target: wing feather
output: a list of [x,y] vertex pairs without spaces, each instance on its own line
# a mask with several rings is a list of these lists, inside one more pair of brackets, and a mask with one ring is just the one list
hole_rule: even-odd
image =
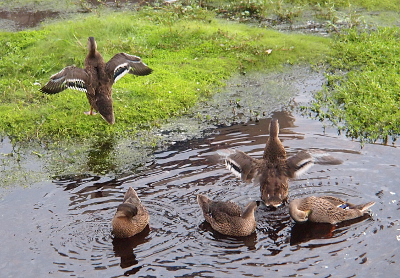
[[88,74],[83,69],[73,66],[68,66],[63,69],[59,72],[51,76],[49,81],[40,89],[41,92],[49,94],[55,94],[60,92],[68,88],[80,91],[87,92],[87,87],[89,80]]
[[140,57],[123,53],[118,53],[109,60],[106,65],[106,69],[107,73],[113,77],[114,83],[124,76],[127,72],[128,73],[141,76],[149,75],[153,70],[147,66],[141,59]]

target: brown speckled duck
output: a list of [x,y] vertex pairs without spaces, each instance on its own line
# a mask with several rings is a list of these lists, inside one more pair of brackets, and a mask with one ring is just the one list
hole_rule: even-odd
[[149,221],[149,215],[146,209],[142,204],[137,194],[133,188],[129,187],[128,191],[125,193],[123,203],[118,206],[117,211],[112,221],[113,235],[117,238],[127,238],[135,235],[141,232],[148,225]]
[[250,202],[243,211],[237,204],[230,202],[214,201],[203,195],[199,194],[197,197],[197,201],[202,210],[205,219],[211,226],[215,230],[224,235],[241,237],[242,236],[247,236],[253,233],[256,228],[256,222],[254,214],[255,210],[259,204],[259,202]]
[[279,124],[277,119],[272,119],[270,123],[270,135],[267,141],[262,159],[256,159],[239,150],[225,149],[217,152],[224,158],[226,167],[234,174],[243,180],[247,182],[253,181],[260,185],[261,197],[265,205],[277,207],[287,200],[288,194],[288,179],[298,176],[306,171],[313,165],[314,161],[313,157],[307,151],[302,151],[287,159],[285,149],[278,136],[279,132]]
[[319,197],[311,196],[305,198],[295,199],[290,202],[289,207],[289,211],[292,218],[297,222],[303,222],[308,221],[320,223],[326,223],[335,224],[343,221],[361,217],[369,208],[375,204],[375,202],[369,202],[364,204],[358,205],[351,204],[333,196],[325,196]]
[[89,112],[84,113],[90,115],[95,114],[93,110],[98,111],[103,118],[110,124],[115,124],[113,108],[112,93],[112,85],[121,78],[128,72],[132,74],[142,76],[150,74],[153,71],[143,62],[140,57],[131,55],[124,53],[119,53],[115,55],[106,63],[101,55],[97,50],[97,45],[94,37],[88,37],[88,48],[89,52],[85,60],[85,68],[83,69],[73,66],[67,66],[59,72],[50,77],[50,80],[40,89],[42,93],[53,94],[58,93],[68,88],[85,92],[91,107]]

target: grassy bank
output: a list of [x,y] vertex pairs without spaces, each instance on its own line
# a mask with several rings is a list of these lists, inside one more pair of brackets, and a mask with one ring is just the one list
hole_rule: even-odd
[[315,95],[315,100],[312,105],[312,110],[320,120],[327,119],[332,122],[349,137],[359,139],[363,141],[372,142],[379,140],[386,142],[390,139],[396,140],[400,133],[400,76],[399,72],[400,54],[400,28],[381,28],[375,31],[365,31],[361,32],[354,29],[337,36],[332,45],[332,51],[329,58],[328,85],[324,90]]
[[[144,8],[139,12],[103,12],[96,15],[82,16],[68,21],[47,25],[39,29],[14,33],[5,32],[0,34],[0,54],[3,58],[0,62],[0,89],[2,93],[0,116],[0,132],[18,140],[27,140],[35,138],[47,138],[51,139],[115,135],[126,135],[132,133],[139,127],[156,124],[166,118],[182,114],[201,98],[206,97],[224,84],[224,80],[236,73],[251,70],[273,69],[287,63],[315,62],[323,58],[328,49],[328,40],[320,37],[297,34],[284,34],[273,31],[215,19],[213,13],[200,8],[191,10],[159,9]],[[68,65],[82,66],[86,53],[86,41],[88,36],[95,36],[99,50],[107,60],[120,51],[140,56],[154,71],[151,75],[144,77],[126,76],[114,85],[114,102],[116,118],[116,124],[112,126],[105,123],[99,116],[89,117],[83,114],[89,107],[85,95],[79,92],[68,90],[56,95],[44,95],[38,91],[50,76]]]

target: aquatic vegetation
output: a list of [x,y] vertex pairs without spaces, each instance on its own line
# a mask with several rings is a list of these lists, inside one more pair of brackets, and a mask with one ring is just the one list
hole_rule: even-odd
[[[2,57],[0,64],[0,87],[2,94],[0,116],[0,133],[7,135],[16,140],[75,138],[87,138],[95,136],[133,136],[139,127],[156,125],[167,118],[183,114],[199,100],[207,97],[224,85],[224,80],[236,73],[255,69],[259,70],[277,68],[284,64],[307,63],[321,61],[327,51],[328,39],[315,36],[296,34],[284,34],[274,31],[216,19],[214,13],[202,9],[173,12],[169,9],[142,8],[140,12],[115,12],[105,11],[101,16],[93,15],[80,15],[70,20],[46,25],[39,29],[13,33],[9,32],[0,33],[0,53]],[[153,75],[137,78],[130,76],[119,81],[114,86],[114,106],[117,125],[109,126],[98,117],[88,117],[82,113],[87,105],[84,94],[76,91],[66,91],[61,94],[48,96],[38,91],[50,76],[68,65],[81,67],[86,53],[86,41],[89,36],[94,36],[98,42],[98,48],[106,60],[119,51],[139,56],[154,70]]]
[[400,131],[400,77],[398,67],[400,60],[400,28],[380,28],[375,31],[360,31],[353,29],[337,36],[332,44],[332,51],[328,61],[329,65],[327,77],[328,83],[324,90],[317,93],[310,109],[321,120],[328,119],[349,137],[372,142],[381,139],[386,143],[390,137],[394,141],[398,138]]

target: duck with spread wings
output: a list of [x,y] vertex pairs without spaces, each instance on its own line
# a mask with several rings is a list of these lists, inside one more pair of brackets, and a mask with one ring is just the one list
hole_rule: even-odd
[[115,54],[106,64],[101,54],[97,50],[97,45],[94,37],[88,37],[88,53],[85,60],[84,69],[73,66],[67,66],[59,72],[50,77],[50,79],[39,91],[49,94],[56,94],[68,88],[85,92],[91,107],[89,112],[84,113],[92,116],[94,110],[98,111],[103,118],[110,124],[114,124],[115,122],[113,107],[112,92],[112,85],[118,80],[128,73],[140,76],[144,76],[149,74],[153,71],[142,61],[140,57],[123,53]]

